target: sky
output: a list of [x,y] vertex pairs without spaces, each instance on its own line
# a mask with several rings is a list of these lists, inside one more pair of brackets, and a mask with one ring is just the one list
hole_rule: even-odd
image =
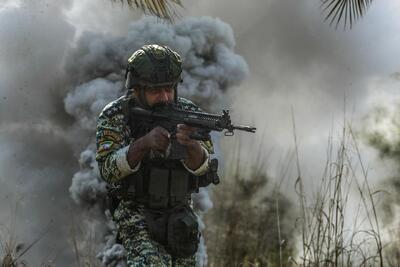
[[[184,9],[178,10],[183,18],[208,16],[219,19],[231,27],[234,38],[234,53],[242,57],[248,69],[247,75],[231,86],[217,108],[230,108],[234,122],[257,126],[257,134],[239,133],[233,137],[221,137],[222,150],[228,152],[237,138],[243,143],[246,157],[242,160],[248,167],[260,148],[268,155],[267,171],[277,179],[286,154],[293,149],[292,109],[294,115],[301,168],[311,192],[324,167],[329,134],[338,142],[343,125],[343,116],[352,123],[356,131],[362,129],[365,122],[364,117],[377,105],[394,106],[398,101],[400,63],[398,57],[400,18],[400,4],[397,0],[374,1],[366,16],[355,24],[352,30],[335,29],[323,21],[324,16],[318,1],[278,0],[257,0],[244,2],[235,0],[183,1]],[[67,237],[71,216],[75,210],[68,190],[73,176],[79,169],[80,154],[91,141],[87,131],[65,105],[66,95],[79,85],[65,79],[88,67],[77,63],[75,67],[70,50],[79,45],[78,40],[88,32],[105,35],[114,41],[127,35],[133,22],[140,20],[142,15],[105,0],[33,1],[0,0],[0,179],[1,185],[0,224],[9,225],[13,217],[17,218],[16,229],[19,239],[26,243],[33,241],[49,224],[53,225],[45,236],[26,256],[27,261],[38,264],[49,258],[55,258],[67,266],[73,257],[72,251],[63,251],[66,243],[54,242],[59,236]],[[375,151],[360,140],[363,160],[370,169],[371,183],[378,186],[396,169],[390,163],[380,161]],[[283,190],[293,192],[295,173],[286,180]]]

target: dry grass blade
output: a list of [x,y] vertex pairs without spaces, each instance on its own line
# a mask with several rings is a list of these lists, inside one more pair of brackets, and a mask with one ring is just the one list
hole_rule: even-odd
[[[384,267],[383,261],[382,244],[376,210],[377,205],[372,196],[383,192],[379,190],[372,190],[367,179],[368,172],[363,163],[355,138],[350,125],[346,126],[346,117],[344,112],[343,129],[337,144],[333,145],[331,133],[328,139],[328,151],[326,164],[321,181],[315,196],[310,200],[301,190],[302,177],[296,178],[295,189],[299,197],[299,204],[302,216],[300,219],[302,239],[299,258],[302,262],[298,266],[307,267],[311,266],[320,267],[369,266],[373,267],[377,266]],[[364,183],[360,184],[356,176],[358,172],[354,165],[360,166]],[[348,209],[356,199],[360,202],[354,213]],[[295,146],[297,145],[296,136],[296,129],[294,126]],[[343,14],[348,14],[350,10],[343,9]],[[351,157],[355,154],[357,162]],[[327,0],[333,6],[333,0]],[[303,204],[310,202],[310,206]],[[353,223],[355,228],[350,228]]]
[[119,2],[122,4],[127,3],[130,8],[137,9],[141,10],[144,14],[148,14],[153,15],[171,22],[177,17],[179,17],[175,10],[176,6],[182,7],[182,4],[180,0],[110,0],[113,2]]
[[372,3],[373,0],[322,0],[321,6],[322,6],[324,12],[327,12],[325,19],[330,21],[330,25],[335,24],[336,29],[342,21],[344,29],[349,28],[351,29],[355,21],[359,19],[364,16],[368,8]]
[[47,226],[37,238],[30,244],[21,252],[19,254],[14,260],[13,263],[15,263],[27,252],[37,243],[48,233],[52,226],[53,222],[53,220],[51,220]]

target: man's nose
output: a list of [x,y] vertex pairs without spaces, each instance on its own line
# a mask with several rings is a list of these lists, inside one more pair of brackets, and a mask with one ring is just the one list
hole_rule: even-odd
[[165,89],[161,89],[160,92],[160,100],[162,100],[164,102],[168,102],[169,100],[167,91]]

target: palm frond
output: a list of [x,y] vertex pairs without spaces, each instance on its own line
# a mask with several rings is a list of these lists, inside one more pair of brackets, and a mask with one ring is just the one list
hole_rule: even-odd
[[174,18],[179,17],[175,9],[177,6],[182,7],[181,0],[110,0],[113,2],[118,2],[122,4],[126,3],[130,8],[142,10],[141,11],[145,14],[149,15],[153,15],[171,22]]
[[340,23],[343,23],[343,29],[349,28],[351,29],[354,23],[363,16],[364,16],[367,10],[371,4],[373,0],[320,0],[322,1],[321,5],[323,9],[323,11],[327,13],[326,18],[325,16],[325,21],[329,21],[330,25],[335,24],[336,29]]

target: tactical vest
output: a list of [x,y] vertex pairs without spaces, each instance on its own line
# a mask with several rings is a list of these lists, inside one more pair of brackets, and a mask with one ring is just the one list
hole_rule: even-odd
[[[195,176],[185,169],[180,160],[168,160],[158,157],[151,157],[149,153],[142,160],[139,170],[125,178],[123,182],[123,195],[121,199],[132,200],[136,203],[141,204],[151,209],[162,209],[173,208],[177,206],[188,204],[191,199],[191,193],[198,192],[198,187],[210,185],[209,175]],[[130,128],[132,138],[137,139],[145,135],[152,130],[149,126],[129,116],[129,107],[136,104],[134,98],[123,107],[126,122]]]

